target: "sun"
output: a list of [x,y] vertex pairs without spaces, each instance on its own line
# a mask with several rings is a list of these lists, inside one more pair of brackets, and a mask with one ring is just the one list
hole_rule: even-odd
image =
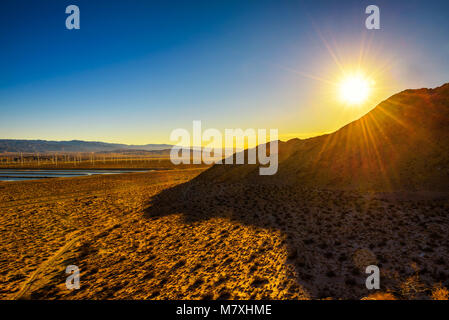
[[360,74],[356,74],[354,75],[346,76],[340,83],[339,87],[340,93],[340,97],[342,100],[344,102],[351,105],[359,105],[363,103],[367,100],[369,96],[371,91],[372,81],[371,81]]

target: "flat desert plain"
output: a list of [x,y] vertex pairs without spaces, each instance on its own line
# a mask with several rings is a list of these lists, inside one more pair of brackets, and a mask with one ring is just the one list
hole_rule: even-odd
[[[224,183],[207,184],[198,177],[204,169],[189,169],[0,183],[0,299],[326,299],[349,299],[376,298],[393,299],[446,298],[449,274],[448,197],[444,194],[388,194],[306,189],[285,186]],[[381,290],[367,290],[365,268],[372,264],[379,265],[381,272]],[[80,290],[66,289],[67,265],[76,265],[80,271]]]

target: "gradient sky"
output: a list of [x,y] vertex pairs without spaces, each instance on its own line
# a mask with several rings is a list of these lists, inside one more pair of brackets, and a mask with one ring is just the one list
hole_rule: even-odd
[[[364,114],[381,101],[402,89],[439,86],[449,81],[449,0],[343,1],[266,1],[262,0],[154,1],[121,0],[105,1],[3,0],[0,5],[0,138],[63,140],[73,139],[140,144],[149,143],[169,143],[170,132],[177,127],[191,130],[193,120],[202,120],[204,128],[279,128],[280,138],[306,137],[333,131]],[[377,82],[369,102],[359,107],[348,107],[339,101],[335,86],[343,72],[349,72],[358,66]],[[365,30],[365,7],[374,3],[381,8],[381,30]],[[81,13],[81,30],[65,29],[65,7],[71,4],[79,5]]]

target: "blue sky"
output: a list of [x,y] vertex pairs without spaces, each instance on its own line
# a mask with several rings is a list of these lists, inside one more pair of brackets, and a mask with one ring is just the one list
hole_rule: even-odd
[[[156,1],[99,1],[3,0],[0,10],[0,138],[66,140],[75,139],[130,143],[169,143],[170,132],[176,128],[191,128],[193,120],[202,120],[204,128],[278,128],[281,138],[305,137],[335,130],[360,116],[395,92],[408,88],[435,87],[449,81],[449,2],[433,0],[423,1],[266,1],[262,0]],[[368,104],[358,108],[345,108],[336,98],[331,83],[337,81],[341,70],[338,65],[348,69],[354,67],[354,60],[369,73],[375,71],[377,88]],[[365,10],[368,4],[377,4],[381,10],[381,30],[365,30]],[[65,29],[65,7],[71,4],[79,5],[81,13],[81,30]]]

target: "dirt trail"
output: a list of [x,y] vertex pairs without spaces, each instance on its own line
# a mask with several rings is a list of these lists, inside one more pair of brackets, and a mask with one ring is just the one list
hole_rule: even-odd
[[48,268],[52,267],[53,263],[73,246],[77,240],[79,240],[81,234],[83,230],[77,230],[67,235],[67,238],[72,238],[67,243],[56,251],[55,254],[41,264],[31,275],[25,282],[19,292],[11,298],[15,300],[21,299],[27,296],[27,294],[35,281],[39,278],[41,274],[45,273]]

